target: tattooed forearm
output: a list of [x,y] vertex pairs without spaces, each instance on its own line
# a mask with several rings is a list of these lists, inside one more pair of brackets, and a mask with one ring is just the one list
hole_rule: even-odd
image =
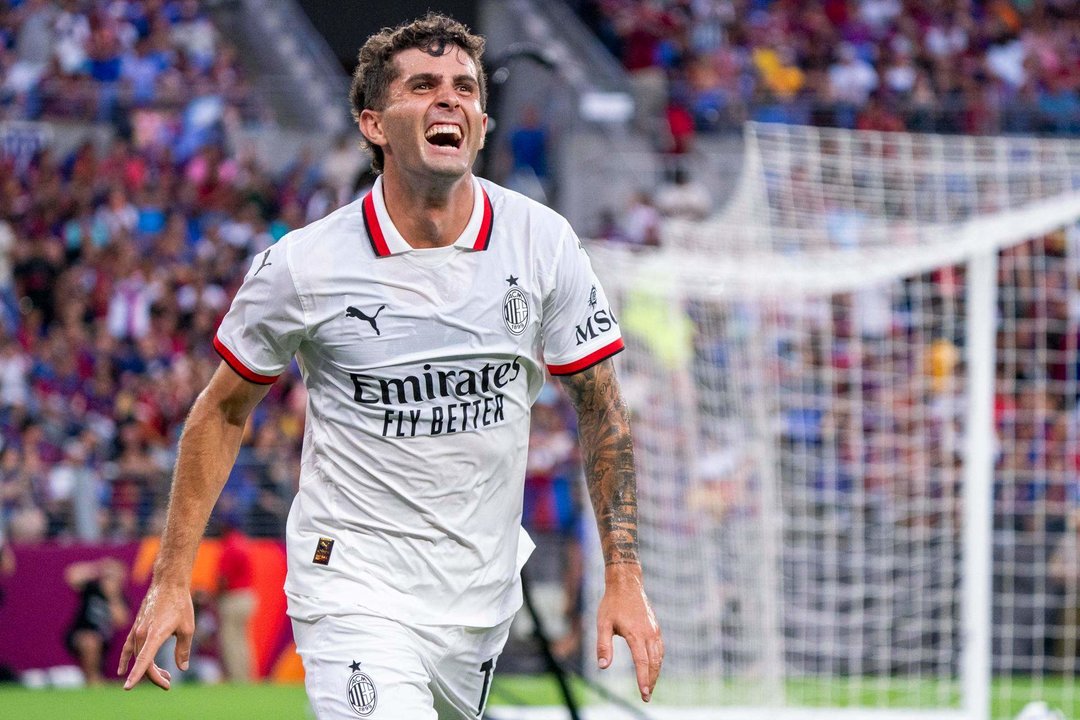
[[598,524],[605,564],[638,563],[638,532],[636,486],[633,450],[628,411],[622,399],[611,360],[606,360],[582,372],[560,378],[578,414],[580,439],[586,482]]

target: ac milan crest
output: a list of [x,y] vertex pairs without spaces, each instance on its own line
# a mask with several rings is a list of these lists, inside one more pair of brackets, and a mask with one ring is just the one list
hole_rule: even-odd
[[513,335],[521,335],[525,330],[528,324],[530,313],[528,301],[525,293],[519,288],[513,285],[506,293],[503,304],[503,316],[506,327]]
[[378,699],[375,685],[369,676],[360,671],[360,663],[355,661],[348,667],[353,671],[348,681],[347,690],[347,698],[351,708],[360,717],[370,716],[376,708]]

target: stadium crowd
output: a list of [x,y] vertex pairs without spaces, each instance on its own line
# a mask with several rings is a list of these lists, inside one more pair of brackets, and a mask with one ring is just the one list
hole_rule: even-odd
[[236,50],[217,29],[199,0],[133,0],[121,2],[93,2],[89,0],[10,0],[0,8],[0,111],[6,119],[36,120],[43,117],[110,122],[122,127],[131,121],[131,108],[187,108],[202,97],[238,113],[246,120],[258,119],[266,110],[257,101],[238,66]]
[[[184,415],[219,361],[208,342],[252,256],[289,230],[324,212],[343,195],[341,175],[355,180],[363,168],[358,148],[341,145],[318,164],[303,158],[276,178],[264,171],[250,152],[227,153],[224,149],[229,122],[249,120],[257,107],[236,65],[235,50],[221,37],[198,2],[149,0],[117,3],[23,0],[0,8],[0,113],[8,120],[108,121],[116,135],[106,148],[87,140],[69,153],[57,154],[46,141],[4,144],[0,188],[0,520],[10,541],[31,542],[43,539],[130,540],[157,529],[168,485],[174,446]],[[279,536],[294,480],[303,420],[303,398],[295,377],[283,379],[257,414],[220,511],[245,513],[253,533]]]
[[1080,133],[1080,14],[1074,1],[1026,2],[1019,0],[711,0],[579,0],[574,3],[580,15],[629,72],[644,122],[653,124],[660,147],[677,153],[691,146],[696,131],[736,130],[745,119],[866,129],[985,134],[997,132],[1068,134]]
[[[42,150],[22,174],[7,173],[2,193],[4,250],[5,323],[0,346],[0,413],[4,435],[0,497],[13,540],[64,537],[129,539],[154,529],[172,462],[172,452],[183,417],[219,360],[208,343],[253,254],[305,220],[303,203],[320,189],[314,168],[300,167],[273,181],[249,159],[226,158],[214,144],[203,148],[182,164],[117,138],[103,156],[86,144],[64,159]],[[274,387],[271,400],[260,408],[225,500],[266,517],[257,525],[276,535],[293,470],[302,426],[303,400],[292,377]]]

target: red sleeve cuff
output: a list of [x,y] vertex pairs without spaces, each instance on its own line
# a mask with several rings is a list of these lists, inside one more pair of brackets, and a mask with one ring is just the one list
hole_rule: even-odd
[[213,345],[215,349],[229,367],[239,375],[245,379],[253,383],[265,385],[272,384],[280,375],[269,376],[260,374],[253,371],[241,362],[215,335],[213,341]]
[[557,376],[574,374],[583,371],[616,354],[624,349],[623,339],[619,338],[613,342],[574,362],[561,365],[547,365],[548,371],[553,375]]

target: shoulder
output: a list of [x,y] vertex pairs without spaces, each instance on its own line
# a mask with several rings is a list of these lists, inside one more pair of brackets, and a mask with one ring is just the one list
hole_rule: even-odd
[[294,272],[306,268],[317,267],[326,261],[328,257],[340,253],[342,248],[352,242],[364,242],[366,237],[362,218],[360,201],[357,200],[342,207],[317,220],[287,233],[273,247],[280,247],[286,258],[289,266]]
[[287,247],[301,246],[306,250],[318,244],[340,242],[342,238],[341,234],[349,234],[357,228],[363,230],[363,220],[361,212],[361,200],[355,200],[333,211],[322,218],[287,233],[280,242],[285,243]]

